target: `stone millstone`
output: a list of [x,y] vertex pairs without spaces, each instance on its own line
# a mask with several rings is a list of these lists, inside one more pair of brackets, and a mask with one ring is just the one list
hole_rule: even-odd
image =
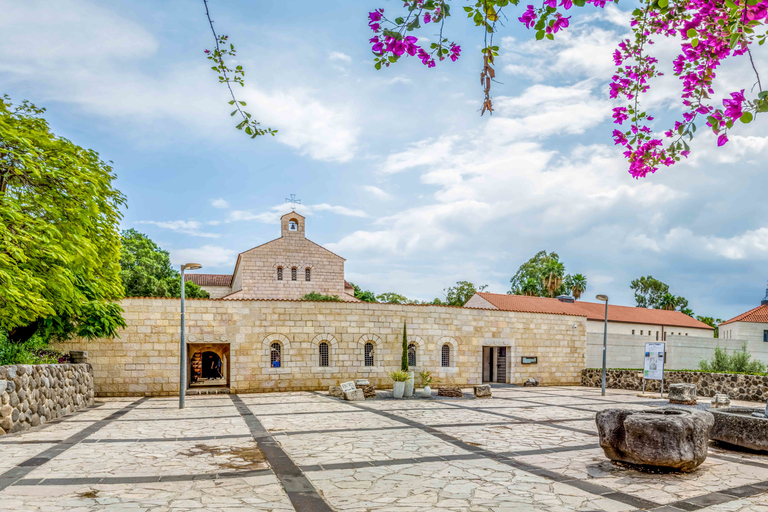
[[596,422],[599,434],[600,444],[608,459],[642,465],[672,468],[685,472],[693,471],[706,459],[709,434],[714,422],[713,414],[704,411],[670,408],[662,408],[642,411],[617,409],[607,409],[596,413]]
[[333,397],[342,397],[345,395],[342,391],[340,386],[330,386],[329,389],[329,395]]
[[438,388],[438,396],[449,397],[454,397],[459,398],[463,397],[463,393],[460,388],[456,387],[451,387],[443,386]]
[[377,397],[376,390],[375,386],[371,385],[363,385],[362,388],[364,395],[365,398],[375,398]]
[[696,405],[697,393],[697,388],[696,384],[686,383],[676,383],[670,385],[668,395],[670,403],[675,404]]
[[490,398],[492,395],[491,387],[487,383],[482,385],[478,385],[474,386],[474,396],[477,398]]
[[731,407],[718,409],[711,411],[714,417],[714,425],[710,434],[711,439],[755,450],[768,451],[768,418],[753,417],[752,412],[763,412],[763,409],[753,408]]

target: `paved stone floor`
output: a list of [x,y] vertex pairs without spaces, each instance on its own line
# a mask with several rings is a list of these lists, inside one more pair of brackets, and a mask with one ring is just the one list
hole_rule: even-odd
[[704,510],[712,512],[768,511],[768,456],[711,446],[708,460],[693,474],[648,474],[610,464],[597,445],[594,412],[607,407],[642,408],[663,403],[636,396],[636,392],[611,390],[602,398],[598,389],[573,387],[520,388],[495,386],[492,399],[369,400],[364,402],[344,402],[322,393],[305,392],[246,395],[213,395],[189,397],[184,411],[173,398],[134,398],[102,399],[98,406],[31,430],[0,438],[0,511],[249,511],[253,510],[344,511],[555,511]]

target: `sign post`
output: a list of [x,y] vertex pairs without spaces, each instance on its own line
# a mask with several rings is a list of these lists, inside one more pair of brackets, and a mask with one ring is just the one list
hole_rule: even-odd
[[645,380],[661,380],[661,395],[663,398],[664,380],[665,346],[664,342],[656,343],[645,343],[645,350],[643,374],[643,394],[645,390]]

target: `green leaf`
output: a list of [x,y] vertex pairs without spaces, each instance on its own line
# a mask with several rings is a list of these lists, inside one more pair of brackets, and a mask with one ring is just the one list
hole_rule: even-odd
[[474,10],[473,7],[465,6],[462,8],[467,12],[472,12]]
[[231,112],[231,116],[234,116],[237,112],[237,110],[235,110]]
[[699,39],[697,38],[695,38],[691,40],[691,45],[694,49],[695,48],[699,45]]
[[692,28],[691,28],[687,30],[686,34],[688,38],[692,38],[696,37],[698,33],[696,29]]
[[752,113],[748,112],[744,112],[740,119],[742,123],[746,124],[752,121],[753,117]]
[[404,18],[400,17],[399,17],[395,19],[395,23],[398,25],[402,25],[404,22],[405,21]]
[[761,99],[765,99],[767,96],[768,98],[768,91],[760,91],[758,94],[758,98]]
[[583,7],[586,5],[586,1],[584,0],[574,0],[573,3],[575,5],[579,7]]
[[664,8],[666,8],[668,5],[669,1],[667,0],[659,0],[658,3],[659,7]]
[[543,30],[539,30],[535,35],[536,40],[541,40],[543,39],[545,35],[545,31]]
[[239,101],[239,102],[241,106],[246,106],[246,102],[244,101]]

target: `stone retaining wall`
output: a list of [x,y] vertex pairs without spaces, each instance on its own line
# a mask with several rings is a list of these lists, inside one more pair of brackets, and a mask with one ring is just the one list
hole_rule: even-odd
[[92,405],[94,401],[93,374],[91,364],[49,364],[47,365],[24,365],[0,366],[0,435],[21,431]]
[[[669,384],[680,383],[692,383],[697,385],[697,395],[710,397],[718,393],[727,394],[731,399],[764,402],[768,399],[768,376],[676,371],[665,371],[664,378],[665,390]],[[606,388],[642,390],[642,370],[612,370],[608,369],[606,375]],[[582,386],[601,387],[601,369],[583,369],[581,381]],[[646,391],[655,392],[660,391],[660,381],[648,380],[645,385]]]

